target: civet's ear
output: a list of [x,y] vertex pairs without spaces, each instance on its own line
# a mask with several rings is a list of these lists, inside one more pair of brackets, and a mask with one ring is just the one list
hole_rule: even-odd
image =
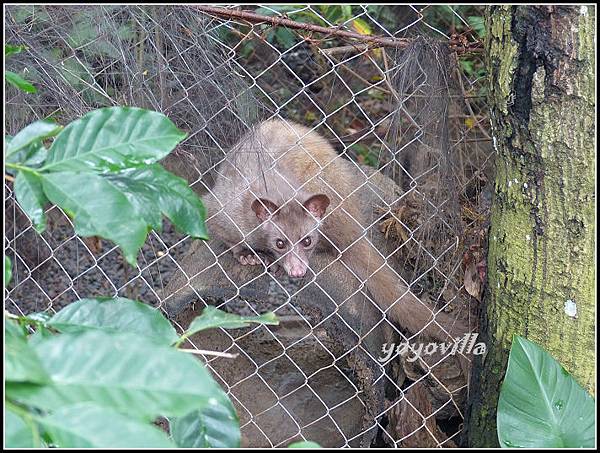
[[330,200],[327,195],[323,194],[318,194],[312,196],[305,201],[303,205],[315,218],[321,219],[325,213],[327,208],[330,204]]
[[262,198],[258,198],[260,199],[255,199],[252,203],[251,207],[254,212],[260,221],[264,221],[270,217],[278,208],[278,206],[270,200]]

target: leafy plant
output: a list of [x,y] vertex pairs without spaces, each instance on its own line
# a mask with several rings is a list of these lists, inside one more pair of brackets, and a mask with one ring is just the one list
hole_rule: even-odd
[[[5,402],[7,413],[5,424],[5,439],[7,447],[29,447],[54,446],[63,448],[118,447],[240,447],[239,420],[229,399],[200,362],[188,353],[177,350],[177,345],[193,333],[187,331],[180,338],[168,321],[159,312],[140,302],[119,298],[115,299],[84,299],[71,304],[52,316],[23,316],[5,320],[6,355],[5,360]],[[242,327],[251,322],[276,325],[278,321],[271,312],[257,318],[242,318],[211,307],[193,321],[196,325]],[[160,416],[169,417],[172,440],[152,423]],[[31,334],[23,326],[28,326],[36,332]]]
[[501,388],[497,413],[498,439],[502,447],[553,448],[572,447],[595,447],[595,415],[594,400],[554,358],[539,346],[519,336],[514,336],[505,377]]
[[[133,265],[150,229],[162,230],[162,213],[171,220],[176,227],[192,237],[206,239],[207,233],[204,224],[205,213],[202,204],[185,180],[166,171],[157,161],[166,156],[186,135],[161,113],[130,107],[110,107],[92,111],[64,128],[47,120],[36,121],[12,137],[5,137],[6,168],[15,173],[15,195],[20,205],[32,220],[38,232],[44,231],[46,222],[44,211],[45,205],[51,202],[62,208],[73,219],[77,234],[84,236],[99,236],[115,242],[122,250],[127,261]],[[48,149],[45,144],[49,139],[54,139]]]
[[[22,91],[28,93],[36,93],[37,89],[30,82],[26,80],[18,74],[14,72],[10,71],[5,71],[5,81]],[[20,46],[5,44],[5,59],[12,55],[19,53],[26,48],[24,46]]]

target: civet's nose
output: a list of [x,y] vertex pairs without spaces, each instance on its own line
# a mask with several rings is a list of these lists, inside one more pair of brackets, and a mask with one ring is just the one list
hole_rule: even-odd
[[304,276],[306,272],[306,268],[304,267],[297,267],[295,268],[291,268],[289,274],[290,277],[294,277],[297,278],[302,277]]
[[289,253],[285,258],[284,263],[284,267],[287,273],[290,277],[297,278],[302,277],[306,274],[307,266],[305,262],[298,257],[293,253]]

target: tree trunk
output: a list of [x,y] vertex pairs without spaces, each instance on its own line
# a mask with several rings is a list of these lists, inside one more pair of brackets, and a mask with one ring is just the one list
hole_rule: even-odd
[[513,334],[524,336],[545,348],[590,392],[594,394],[595,334],[595,265],[594,256],[595,210],[595,60],[595,6],[553,6],[491,6],[487,12],[487,45],[492,125],[496,155],[495,195],[492,208],[488,258],[488,284],[482,316],[481,333],[488,347],[488,354],[473,370],[466,436],[469,446],[497,446],[496,410],[500,386],[505,370]]

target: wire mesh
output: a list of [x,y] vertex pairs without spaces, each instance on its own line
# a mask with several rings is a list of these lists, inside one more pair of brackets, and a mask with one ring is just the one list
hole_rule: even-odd
[[[433,315],[433,320],[458,319],[475,331],[489,200],[488,183],[492,151],[488,129],[482,54],[459,55],[445,50],[451,37],[474,41],[473,22],[483,13],[475,7],[420,6],[244,5],[242,10],[371,35],[410,39],[408,48],[371,47],[341,37],[208,14],[192,6],[10,6],[5,11],[6,42],[28,46],[27,50],[7,62],[8,68],[22,73],[39,88],[34,96],[7,89],[5,129],[11,135],[36,119],[52,117],[63,125],[97,107],[129,104],[164,112],[189,136],[163,164],[186,179],[206,202],[222,176],[233,147],[267,117],[302,124],[327,139],[354,179],[354,192],[340,194],[343,199],[354,198],[364,216],[360,225],[374,249]],[[239,353],[236,360],[202,356],[239,411],[244,446],[282,446],[298,439],[315,440],[326,446],[457,446],[468,389],[468,356],[437,354],[417,360],[379,360],[384,345],[415,337],[382,313],[365,280],[338,258],[346,249],[339,247],[326,259],[316,253],[308,269],[310,283],[270,273],[263,265],[247,272],[231,255],[231,248],[212,242],[201,244],[181,234],[165,221],[163,232],[151,232],[134,268],[127,266],[116,246],[99,238],[81,238],[75,234],[71,221],[58,207],[48,207],[48,230],[37,233],[15,199],[11,180],[5,179],[5,253],[13,261],[13,280],[5,292],[7,310],[14,313],[55,312],[81,297],[124,296],[141,300],[166,312],[181,331],[190,315],[208,304],[244,315],[274,310],[283,322],[279,328],[258,327],[193,336],[190,347]],[[266,149],[274,144],[257,139]],[[234,226],[241,219],[229,217]]]

